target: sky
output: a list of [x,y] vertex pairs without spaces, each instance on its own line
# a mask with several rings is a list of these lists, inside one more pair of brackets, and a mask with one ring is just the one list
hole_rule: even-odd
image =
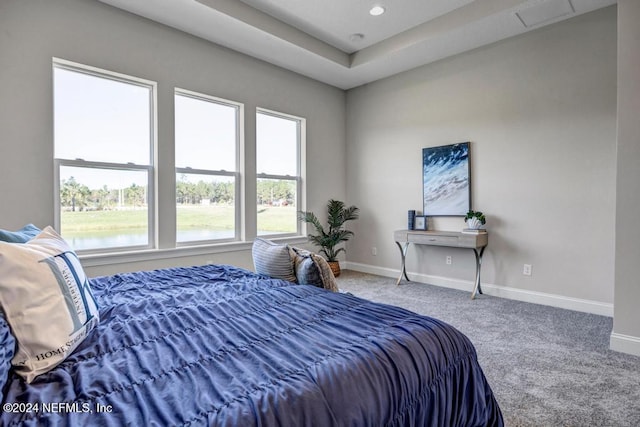
[[[82,159],[88,161],[145,165],[150,164],[151,152],[149,143],[151,136],[151,87],[91,75],[54,66],[54,125],[55,157],[61,159]],[[176,167],[199,169],[235,171],[236,160],[237,108],[232,104],[225,104],[204,97],[198,98],[177,92],[175,99],[175,117]],[[257,117],[257,172],[282,175],[297,175],[297,121],[258,112]],[[146,185],[146,173],[103,170],[63,167],[61,171],[61,179],[67,179],[71,176],[91,189],[102,188],[105,184],[110,188],[121,188],[123,181],[128,188],[131,184]]]

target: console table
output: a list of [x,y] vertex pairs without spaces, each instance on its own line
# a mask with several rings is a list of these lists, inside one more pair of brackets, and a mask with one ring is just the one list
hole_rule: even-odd
[[407,281],[410,281],[407,275],[406,268],[406,256],[409,244],[440,246],[463,248],[468,248],[474,251],[476,262],[476,270],[475,285],[470,298],[474,299],[477,293],[482,294],[480,282],[480,276],[483,252],[488,244],[488,233],[480,233],[476,234],[457,232],[427,230],[429,231],[415,230],[399,230],[394,232],[394,239],[400,250],[402,263],[400,276],[398,278],[396,285],[400,284],[403,274]]

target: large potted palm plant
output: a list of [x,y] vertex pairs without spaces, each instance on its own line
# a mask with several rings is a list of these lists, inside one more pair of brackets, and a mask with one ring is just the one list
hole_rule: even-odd
[[340,272],[340,267],[337,257],[339,253],[345,251],[345,247],[338,247],[338,245],[348,240],[355,234],[345,228],[345,222],[358,219],[359,215],[359,208],[354,206],[346,207],[344,202],[331,199],[327,205],[327,225],[326,229],[313,212],[299,211],[298,216],[299,220],[312,225],[315,229],[316,234],[308,234],[308,237],[311,242],[321,248],[320,253],[324,254],[335,276],[339,276]]

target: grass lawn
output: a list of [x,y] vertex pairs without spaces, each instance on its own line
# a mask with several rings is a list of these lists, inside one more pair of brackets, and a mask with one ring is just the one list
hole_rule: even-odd
[[[77,212],[62,212],[61,221],[61,228],[64,235],[80,237],[84,235],[101,236],[108,236],[109,234],[146,233],[147,227],[147,209],[134,210],[91,211]],[[194,206],[177,206],[177,227],[179,231],[198,230],[234,230],[235,214],[233,206],[208,206],[194,205]],[[259,234],[274,233],[295,233],[297,229],[296,208],[289,206],[281,207],[259,206],[257,224]]]
[[279,233],[295,233],[297,230],[297,212],[295,207],[289,206],[276,207],[264,206],[258,206],[257,223],[258,234]]
[[141,210],[83,211],[69,212],[62,212],[61,217],[61,228],[64,233],[80,234],[84,233],[116,231],[120,233],[129,230],[136,232],[147,229],[147,209]]

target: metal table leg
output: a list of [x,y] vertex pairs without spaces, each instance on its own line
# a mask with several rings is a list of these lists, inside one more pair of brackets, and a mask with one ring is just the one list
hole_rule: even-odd
[[400,251],[401,255],[402,264],[401,267],[401,271],[400,275],[397,280],[396,285],[399,285],[402,279],[403,274],[407,281],[410,281],[407,275],[406,268],[406,254],[408,249],[409,243],[407,242],[404,243],[404,247],[400,242],[395,241]]
[[482,259],[483,253],[486,247],[486,246],[481,248],[479,254],[477,249],[473,248],[476,260],[476,276],[474,289],[471,296],[471,299],[475,299],[476,293],[482,294],[481,283],[480,285],[481,269]]

